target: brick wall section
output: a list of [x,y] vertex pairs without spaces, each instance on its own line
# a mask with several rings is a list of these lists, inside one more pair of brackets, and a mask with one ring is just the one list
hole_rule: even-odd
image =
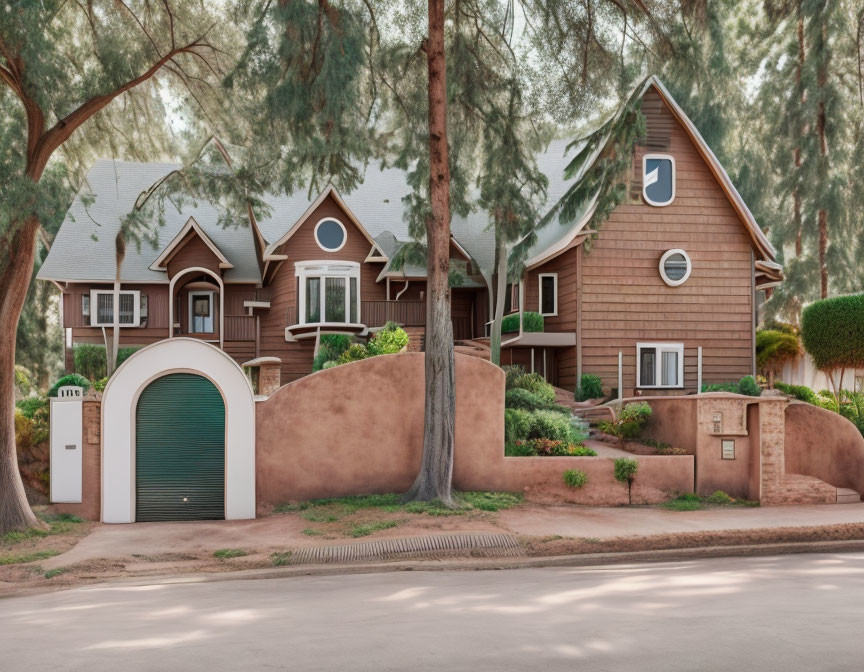
[[823,504],[836,503],[837,497],[836,488],[814,477],[797,474],[787,474],[785,465],[786,411],[788,401],[784,398],[761,398],[760,409],[761,458],[761,504],[766,505],[793,504]]
[[281,387],[281,362],[277,360],[276,362],[270,363],[262,363],[260,366],[258,382],[258,392],[260,395],[269,396]]

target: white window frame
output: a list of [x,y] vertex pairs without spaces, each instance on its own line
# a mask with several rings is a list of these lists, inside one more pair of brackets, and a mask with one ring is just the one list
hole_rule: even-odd
[[[344,247],[347,242],[347,230],[344,224],[339,220],[334,217],[324,217],[317,222],[314,228],[314,240],[320,249],[328,253],[334,253],[339,251],[344,248]],[[343,234],[343,240],[340,246],[336,248],[327,248],[322,245],[318,238],[318,228],[326,221],[334,221],[341,227]]]
[[[295,275],[300,281],[298,285],[298,325],[312,324],[357,325],[362,325],[361,306],[362,308],[360,269],[359,262],[345,261],[318,261],[295,262]],[[346,278],[345,295],[345,322],[325,322],[326,313],[325,296],[326,278]],[[319,285],[319,301],[321,322],[306,323],[306,280],[309,276],[321,278]],[[356,279],[357,291],[357,323],[350,322],[351,311],[350,300],[350,278]]]
[[[140,291],[136,290],[122,290],[116,291],[112,289],[90,289],[90,326],[98,327],[107,326],[114,327],[116,321],[116,325],[122,328],[140,326]],[[119,294],[130,294],[134,296],[133,323],[118,323],[119,309]],[[98,322],[98,295],[113,295],[112,310],[112,322]]]
[[[659,271],[664,283],[671,287],[676,287],[681,285],[689,279],[692,271],[692,263],[690,258],[686,251],[682,249],[670,249],[662,255],[659,264]],[[669,257],[676,254],[681,254],[684,258],[686,262],[686,271],[683,277],[678,280],[674,280],[668,277],[665,271],[665,264]]]
[[[640,342],[636,344],[636,387],[642,389],[678,389],[684,387],[684,343],[656,343]],[[641,379],[641,351],[648,348],[656,348],[655,371],[655,381],[662,381],[662,352],[676,352],[678,355],[678,384],[674,385],[664,385],[660,384],[650,385],[643,385]]]
[[[668,154],[662,154],[653,153],[643,155],[642,162],[642,195],[645,202],[650,205],[656,207],[665,207],[674,202],[676,195],[676,185],[677,179],[676,172],[676,165],[674,157]],[[654,201],[647,196],[646,190],[648,186],[645,182],[647,167],[647,161],[651,159],[656,159],[671,160],[671,166],[672,192],[669,202],[660,202]]]
[[[208,290],[192,290],[188,292],[188,333],[193,334],[212,334],[216,333],[215,309],[215,292]],[[210,331],[194,331],[193,327],[194,323],[194,316],[193,312],[194,304],[194,296],[205,296],[209,297],[210,313],[209,317],[212,327]]]
[[[558,315],[558,273],[540,273],[538,276],[538,312],[544,316],[553,317]],[[543,305],[543,280],[545,277],[549,277],[553,278],[553,312],[549,313],[545,313],[542,311]]]

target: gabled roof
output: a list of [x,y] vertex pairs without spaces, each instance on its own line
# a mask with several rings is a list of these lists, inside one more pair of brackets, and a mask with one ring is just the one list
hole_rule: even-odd
[[194,217],[190,217],[187,222],[170,243],[165,247],[160,255],[150,266],[151,270],[163,271],[167,270],[167,262],[189,241],[185,238],[190,232],[194,232],[207,246],[214,254],[219,261],[219,267],[223,269],[233,268],[233,266],[196,221]]

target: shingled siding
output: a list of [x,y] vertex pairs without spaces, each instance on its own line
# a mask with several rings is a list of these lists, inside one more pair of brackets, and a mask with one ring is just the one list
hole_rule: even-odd
[[[657,142],[658,128],[669,134],[669,149],[638,147],[634,157],[634,174],[641,176],[643,153],[663,151],[674,156],[676,164],[676,198],[670,206],[652,207],[640,201],[621,205],[601,227],[601,233],[584,259],[581,323],[583,350],[583,371],[600,375],[607,387],[617,386],[617,356],[620,349],[624,356],[624,395],[630,395],[636,383],[636,342],[685,343],[685,388],[695,389],[697,381],[697,347],[703,347],[703,382],[733,381],[752,373],[752,264],[750,236],[693,143],[654,90],[645,95],[642,107],[654,146]],[[667,287],[658,273],[659,258],[671,248],[683,248],[690,256],[693,268],[690,278],[680,287]]]
[[[328,196],[289,239],[277,250],[277,254],[285,254],[289,258],[281,263],[265,292],[271,304],[270,309],[262,312],[260,324],[261,334],[261,353],[268,356],[276,356],[282,359],[282,382],[286,383],[311,373],[314,348],[314,339],[291,343],[285,341],[285,328],[296,322],[297,300],[297,280],[293,263],[300,261],[323,260],[345,260],[359,262],[361,266],[360,277],[361,301],[386,300],[386,283],[376,283],[376,279],[383,267],[383,263],[363,263],[370,251],[371,244],[332,197]],[[325,217],[332,217],[339,220],[346,228],[347,240],[343,248],[337,252],[326,252],[319,247],[314,237],[314,230],[317,223]]]

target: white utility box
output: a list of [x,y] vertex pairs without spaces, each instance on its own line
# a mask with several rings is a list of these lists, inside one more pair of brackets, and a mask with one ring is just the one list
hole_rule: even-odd
[[82,406],[83,390],[79,387],[70,387],[60,388],[61,395],[51,399],[50,410],[50,499],[52,503],[82,503],[82,457],[83,449]]

